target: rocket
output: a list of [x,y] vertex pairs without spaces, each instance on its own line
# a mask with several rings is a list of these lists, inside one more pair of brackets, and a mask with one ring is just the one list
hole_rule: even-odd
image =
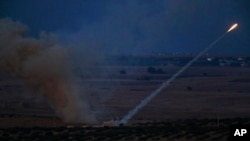
[[238,25],[236,22],[235,24],[234,24],[229,28],[227,32],[229,32],[235,29]]

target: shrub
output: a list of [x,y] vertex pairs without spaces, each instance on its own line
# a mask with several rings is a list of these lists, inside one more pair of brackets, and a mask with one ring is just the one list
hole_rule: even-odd
[[127,73],[126,70],[120,70],[120,74],[126,74]]
[[192,91],[194,89],[190,86],[187,86],[187,90]]

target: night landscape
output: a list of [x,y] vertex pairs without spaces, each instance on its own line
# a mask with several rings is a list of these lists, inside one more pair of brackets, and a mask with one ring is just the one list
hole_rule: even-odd
[[175,1],[165,0],[160,1],[142,0],[134,0],[118,1],[110,0],[102,1],[78,0],[67,1],[31,0],[21,1],[11,0],[0,2],[0,140],[10,141],[15,140],[70,140],[74,141],[83,140],[93,140],[97,141],[120,140],[126,141],[135,140],[174,140],[178,141],[197,140],[223,140],[227,141],[232,127],[242,125],[246,126],[250,124],[250,48],[249,38],[250,29],[248,1],[240,0],[205,1],[201,0],[179,0]]

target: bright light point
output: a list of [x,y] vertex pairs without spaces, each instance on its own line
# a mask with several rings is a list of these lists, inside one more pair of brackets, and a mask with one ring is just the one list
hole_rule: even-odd
[[234,24],[229,28],[227,32],[229,32],[235,29],[238,25],[236,22],[235,24]]

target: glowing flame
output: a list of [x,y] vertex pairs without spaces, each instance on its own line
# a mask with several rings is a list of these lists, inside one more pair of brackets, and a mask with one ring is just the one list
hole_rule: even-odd
[[227,32],[229,32],[236,28],[238,25],[236,22],[235,24],[234,24],[229,28]]

